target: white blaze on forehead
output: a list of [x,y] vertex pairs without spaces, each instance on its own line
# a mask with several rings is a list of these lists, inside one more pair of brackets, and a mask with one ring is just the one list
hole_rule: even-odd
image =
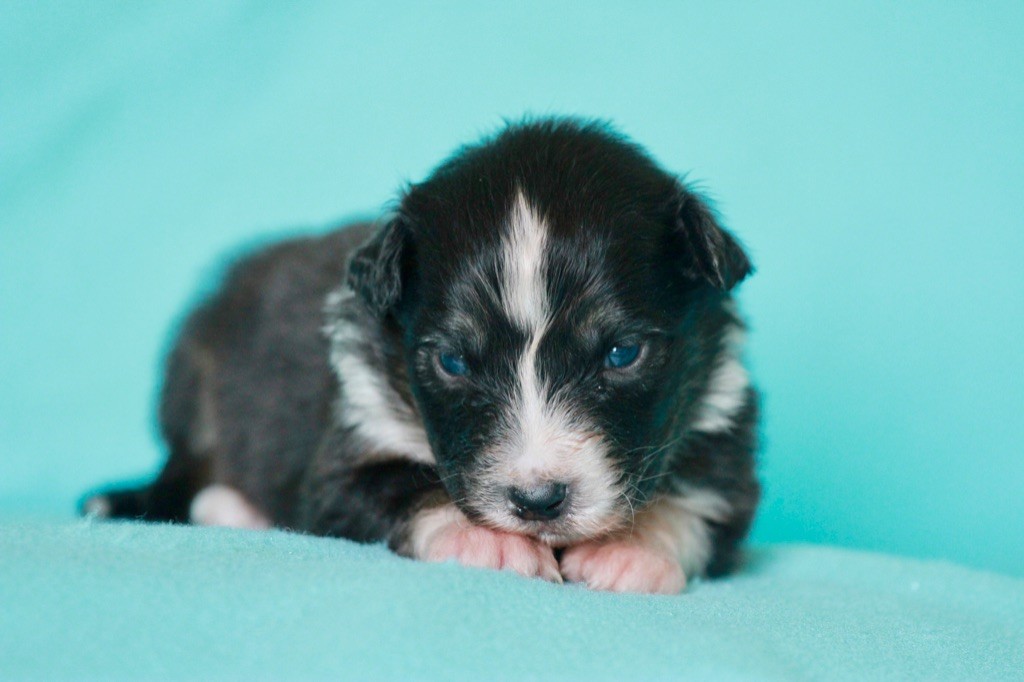
[[503,459],[510,460],[516,475],[509,484],[531,485],[553,476],[556,464],[553,442],[570,429],[567,420],[547,402],[546,389],[538,375],[537,356],[539,346],[548,324],[550,311],[543,266],[547,239],[547,226],[520,191],[514,200],[508,219],[502,245],[502,307],[511,319],[527,333],[528,340],[517,362],[515,399],[510,404],[507,417],[508,441],[503,448]]
[[547,227],[539,214],[520,191],[514,200],[507,223],[502,246],[502,307],[511,319],[535,335],[539,335],[546,325],[549,312],[546,285],[543,269],[547,237]]
[[511,319],[527,333],[528,341],[517,363],[515,400],[510,403],[507,421],[509,442],[505,443],[503,459],[511,459],[520,480],[508,482],[527,485],[539,482],[552,474],[554,449],[551,442],[569,429],[568,421],[547,403],[545,387],[538,376],[537,355],[540,342],[547,327],[550,313],[543,267],[548,228],[520,191],[516,196],[507,221],[502,248],[502,307]]

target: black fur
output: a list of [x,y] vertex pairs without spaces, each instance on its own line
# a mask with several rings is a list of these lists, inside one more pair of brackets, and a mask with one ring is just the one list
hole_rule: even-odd
[[[237,489],[277,526],[365,541],[385,540],[398,552],[409,553],[409,521],[416,510],[454,499],[470,518],[484,524],[496,491],[486,489],[480,454],[506,437],[508,393],[529,334],[500,304],[504,226],[519,193],[542,215],[548,230],[543,265],[552,318],[537,351],[537,368],[551,398],[567,401],[610,443],[608,454],[633,505],[694,488],[710,490],[729,502],[729,518],[709,520],[714,544],[707,573],[719,574],[732,568],[756,509],[760,490],[753,470],[758,401],[752,388],[725,428],[706,433],[693,428],[730,329],[741,325],[732,308],[730,290],[753,271],[743,249],[720,225],[704,200],[604,125],[567,120],[546,120],[515,125],[479,144],[462,149],[402,197],[397,213],[379,226],[354,225],[323,236],[286,242],[241,261],[229,274],[220,290],[189,317],[169,358],[160,411],[161,428],[171,452],[163,472],[148,488],[108,493],[112,515],[184,522],[194,493],[214,481]],[[387,450],[344,416],[353,402],[332,371],[326,324],[359,332],[332,347],[334,353],[351,353],[379,379],[401,420],[424,431],[436,464]],[[628,372],[608,372],[600,364],[609,346],[625,339],[644,344],[642,363]],[[437,370],[437,356],[442,350],[463,353],[472,368],[468,378],[455,381]],[[325,300],[345,281],[355,295],[324,313]]]

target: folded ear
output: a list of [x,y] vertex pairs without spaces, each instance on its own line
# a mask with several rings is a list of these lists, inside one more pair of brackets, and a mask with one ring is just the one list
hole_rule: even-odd
[[354,252],[349,262],[347,281],[349,285],[370,311],[377,316],[382,316],[398,302],[402,295],[403,265],[407,258],[408,225],[402,217],[396,217],[382,226],[376,234]]
[[735,238],[719,225],[713,211],[702,199],[682,187],[675,214],[675,228],[682,241],[683,253],[681,257],[684,274],[692,279],[705,281],[721,290],[728,291],[753,272],[753,267],[747,255]]

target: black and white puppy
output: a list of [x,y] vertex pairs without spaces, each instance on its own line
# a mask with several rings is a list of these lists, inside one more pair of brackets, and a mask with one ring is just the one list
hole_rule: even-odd
[[641,149],[600,124],[555,118],[513,125],[481,143],[463,148],[403,195],[395,213],[379,225],[352,225],[326,235],[284,242],[243,259],[229,273],[220,289],[188,317],[168,361],[159,419],[171,453],[157,480],[142,488],[118,488],[87,498],[82,509],[97,515],[260,528],[273,526],[361,541],[385,541],[399,554],[430,561],[451,560],[556,580],[578,581],[601,590],[677,593],[689,576],[721,574],[734,566],[760,497],[754,464],[757,399],[739,356],[744,329],[729,292],[752,271],[747,256],[700,197],[654,163]]

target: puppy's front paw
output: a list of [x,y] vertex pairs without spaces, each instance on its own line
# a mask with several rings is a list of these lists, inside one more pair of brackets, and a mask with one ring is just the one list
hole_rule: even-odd
[[676,594],[685,588],[686,578],[677,559],[660,548],[646,545],[638,540],[626,538],[582,543],[566,550],[561,560],[561,573],[568,580],[582,583],[595,590],[641,593]]
[[525,536],[499,531],[473,524],[451,504],[440,508],[423,512],[417,517],[412,530],[412,548],[417,559],[433,562],[441,562],[453,559],[466,566],[513,571],[527,577],[538,577],[554,582],[563,582],[552,548],[536,540]]

